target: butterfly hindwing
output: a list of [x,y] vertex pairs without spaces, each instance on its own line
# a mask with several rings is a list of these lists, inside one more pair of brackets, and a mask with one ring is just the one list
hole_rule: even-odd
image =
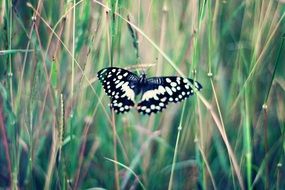
[[122,113],[126,112],[130,110],[130,108],[134,106],[134,102],[129,99],[125,98],[121,98],[119,99],[111,99],[110,107],[114,109],[116,113]]
[[133,73],[128,71],[124,69],[114,67],[111,67],[100,70],[97,75],[103,86],[106,93],[111,99],[110,107],[114,109],[116,113],[122,113],[129,110],[133,105],[134,107],[135,92],[135,88],[137,83],[139,79],[139,77]]
[[187,79],[180,77],[175,77],[172,76],[168,77],[155,77],[147,79],[147,83],[143,92],[141,100],[138,104],[137,108],[140,113],[147,114],[155,113],[161,111],[166,107],[169,102],[179,102],[187,98],[192,95],[193,95],[194,91],[189,83],[191,83],[198,91],[202,88],[201,84],[191,79]]

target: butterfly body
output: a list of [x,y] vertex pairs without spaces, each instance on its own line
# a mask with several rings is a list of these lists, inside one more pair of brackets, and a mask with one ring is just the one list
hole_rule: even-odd
[[191,79],[184,78],[175,76],[155,77],[147,78],[145,74],[139,76],[127,70],[121,68],[113,67],[109,67],[99,71],[97,75],[102,84],[107,94],[111,99],[110,106],[118,113],[123,113],[130,110],[131,107],[135,106],[135,97],[141,94],[140,100],[136,106],[138,111],[143,114],[149,114],[158,112],[162,111],[166,107],[169,102],[179,102],[194,94],[194,91],[191,86],[190,83],[198,90],[202,88],[201,84]]
[[131,81],[130,83],[130,87],[134,92],[136,96],[144,92],[144,88],[145,90],[147,86],[146,76],[147,75],[143,74],[142,75],[138,77],[137,76],[133,77],[135,76],[130,75],[131,80],[129,79]]

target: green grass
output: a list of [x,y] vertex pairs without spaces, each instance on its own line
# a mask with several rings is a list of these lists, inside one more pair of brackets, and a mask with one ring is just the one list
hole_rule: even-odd
[[[120,1],[116,0],[102,1],[77,0],[63,1],[16,1],[0,0],[0,189],[23,189],[283,189],[285,185],[284,179],[285,123],[284,30],[285,4],[280,1],[237,1],[233,0],[223,1]],[[117,115],[108,108],[109,100],[95,74],[102,68],[112,66],[129,68],[135,72],[146,72],[148,76],[179,75],[196,79],[203,85],[203,89],[187,100],[179,104],[170,104],[164,112],[149,116],[140,115],[134,108],[129,113]]]

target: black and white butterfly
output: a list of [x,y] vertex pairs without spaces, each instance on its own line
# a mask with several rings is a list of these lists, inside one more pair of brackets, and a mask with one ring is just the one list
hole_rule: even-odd
[[162,111],[166,107],[169,102],[179,102],[185,99],[194,94],[194,91],[191,87],[189,83],[198,90],[201,90],[202,88],[201,84],[191,79],[184,78],[175,76],[155,77],[147,78],[145,74],[139,76],[127,70],[121,68],[113,67],[109,67],[101,70],[96,74],[103,85],[103,86],[107,94],[111,99],[110,107],[114,109],[118,113],[123,113],[129,111],[131,107],[135,106],[135,99],[137,95],[142,94],[138,103],[136,107],[138,111],[143,114],[149,114],[158,112]]

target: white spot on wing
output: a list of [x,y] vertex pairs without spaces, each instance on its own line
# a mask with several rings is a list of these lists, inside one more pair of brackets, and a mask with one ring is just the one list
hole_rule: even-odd
[[164,87],[160,85],[158,88],[158,92],[161,94],[165,93],[165,88]]
[[125,82],[122,86],[123,87],[121,87],[124,92],[124,96],[125,95],[129,98],[127,99],[131,99],[133,102],[135,98],[135,94],[133,90],[128,86],[129,82]]
[[103,69],[100,74],[101,74],[101,75],[107,71],[107,69]]
[[115,86],[117,88],[118,88],[124,84],[124,81],[122,81]]
[[166,78],[166,82],[171,83],[172,82],[170,78]]
[[177,83],[180,84],[180,82],[181,78],[179,77],[177,77]]
[[172,82],[169,84],[173,87],[177,86],[177,83],[176,82]]
[[142,102],[144,100],[149,100],[151,98],[157,99],[158,98],[155,90],[150,90],[148,91],[147,91],[143,94],[142,98]]
[[166,90],[165,89],[164,87],[160,85],[158,88],[159,89],[155,89],[151,90],[145,92],[142,97],[142,101],[151,99],[152,98],[156,100],[157,100],[159,99],[157,95],[160,94],[164,94]]
[[165,89],[170,96],[174,93],[172,91],[169,87],[165,87]]

